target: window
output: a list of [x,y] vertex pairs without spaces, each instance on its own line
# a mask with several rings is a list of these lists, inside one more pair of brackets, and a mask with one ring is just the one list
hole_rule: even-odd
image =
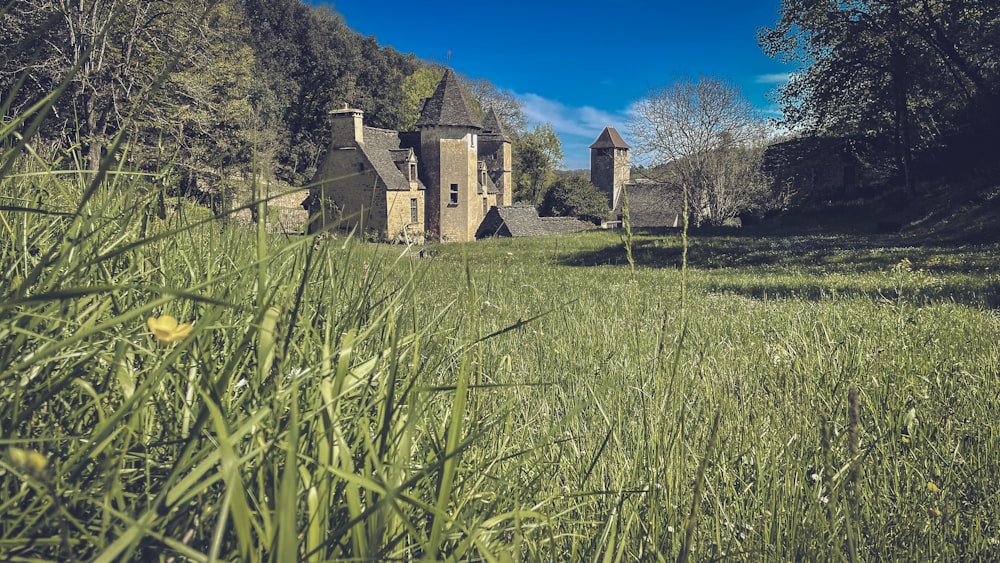
[[417,165],[414,163],[410,163],[409,166],[409,180],[414,182],[417,178]]
[[476,146],[477,135],[473,134],[470,137],[470,148],[475,148]]
[[483,208],[483,212],[484,218],[488,213],[489,209],[488,198],[484,197],[482,201]]
[[450,196],[449,205],[458,205],[459,201],[459,184],[450,184]]
[[418,223],[418,202],[417,198],[410,198],[410,223],[414,224]]

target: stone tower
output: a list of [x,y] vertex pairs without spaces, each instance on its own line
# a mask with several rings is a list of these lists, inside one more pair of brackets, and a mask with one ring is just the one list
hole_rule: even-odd
[[487,195],[480,186],[477,141],[480,125],[474,118],[454,70],[447,69],[433,96],[425,101],[417,126],[420,131],[420,175],[426,187],[426,227],[436,239],[443,241],[475,241],[475,232],[484,217],[483,200]]
[[623,187],[630,179],[629,147],[613,126],[605,128],[594,143],[590,146],[591,152],[591,181],[600,191],[606,195],[611,209],[616,210]]
[[512,141],[506,134],[494,110],[491,108],[485,116],[479,140],[480,145],[479,156],[484,163],[490,178],[497,188],[496,205],[501,207],[513,205],[512,152]]

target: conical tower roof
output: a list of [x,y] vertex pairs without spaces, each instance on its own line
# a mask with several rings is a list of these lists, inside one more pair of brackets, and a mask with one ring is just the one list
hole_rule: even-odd
[[594,149],[614,148],[629,149],[630,147],[622,138],[615,128],[608,126],[602,132],[598,138],[589,148]]
[[452,69],[448,68],[432,97],[426,100],[420,117],[416,124],[418,127],[427,126],[452,126],[480,128],[480,124],[475,120],[466,99],[458,78]]
[[506,141],[510,141],[494,109],[491,107],[487,112],[482,125],[482,135],[491,135],[502,139]]

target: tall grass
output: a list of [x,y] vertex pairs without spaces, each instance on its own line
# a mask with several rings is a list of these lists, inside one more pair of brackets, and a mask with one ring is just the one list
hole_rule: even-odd
[[[147,559],[167,552],[196,561],[222,558],[295,560],[414,558],[492,553],[495,539],[513,517],[530,520],[533,513],[509,509],[505,514],[463,513],[484,483],[467,483],[465,463],[488,464],[488,459],[464,455],[480,425],[468,422],[464,405],[475,358],[487,343],[464,336],[466,321],[438,312],[439,324],[429,324],[414,313],[417,271],[402,248],[373,249],[347,241],[306,237],[286,241],[210,220],[187,224],[177,212],[158,218],[159,197],[139,176],[113,176],[76,212],[54,217],[42,206],[2,210],[4,283],[0,319],[3,387],[0,426],[6,448],[1,549],[8,559]],[[20,200],[45,183],[63,190],[57,201],[70,202],[83,190],[55,175],[25,171],[3,179],[4,198]],[[167,314],[195,325],[191,336],[171,345],[158,344],[146,327],[146,317]],[[441,386],[434,376],[459,375],[459,388]],[[25,451],[44,461],[43,467],[25,465]]]
[[[5,201],[27,202],[0,209],[0,257],[4,274],[0,310],[0,427],[3,443],[0,551],[10,560],[278,559],[655,560],[718,558],[988,558],[997,548],[997,418],[999,317],[987,304],[997,278],[988,272],[936,272],[933,285],[921,269],[939,260],[934,253],[882,271],[836,273],[689,268],[688,329],[682,332],[677,268],[620,265],[574,265],[622,246],[613,233],[441,246],[431,260],[416,259],[406,247],[373,245],[324,236],[286,238],[216,221],[185,218],[183,205],[161,214],[159,194],[139,175],[116,172],[75,212],[87,184],[23,160],[0,184]],[[194,324],[192,335],[170,346],[156,342],[145,319],[165,313]],[[675,237],[638,238],[636,244],[681,245]]]

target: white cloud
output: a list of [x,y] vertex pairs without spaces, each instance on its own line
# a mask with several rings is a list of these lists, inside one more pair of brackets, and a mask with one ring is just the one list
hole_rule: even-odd
[[575,107],[532,93],[514,94],[523,104],[523,109],[530,128],[536,125],[550,124],[562,143],[565,167],[570,169],[589,168],[589,147],[605,127],[610,126],[624,132],[628,114],[624,112],[610,112],[589,106]]
[[764,74],[756,76],[754,80],[755,84],[783,84],[789,82],[792,74],[785,72],[787,73],[778,73]]

